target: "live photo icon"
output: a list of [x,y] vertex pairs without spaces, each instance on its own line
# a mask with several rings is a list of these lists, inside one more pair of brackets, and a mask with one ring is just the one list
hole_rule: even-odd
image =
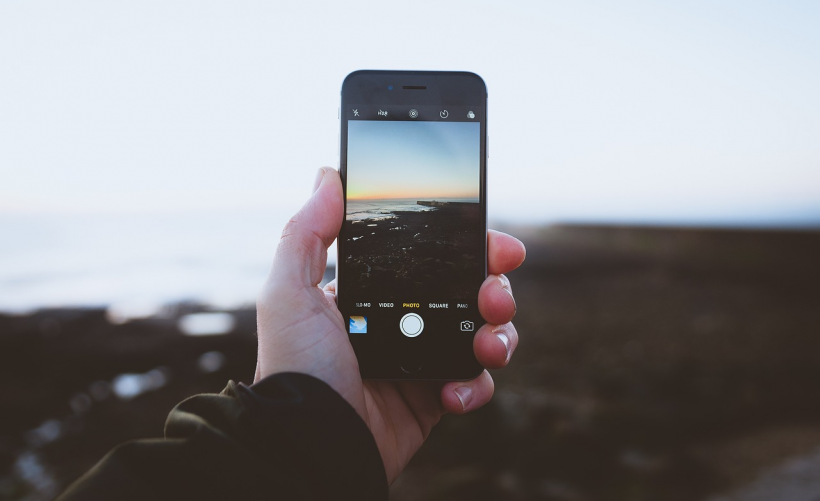
[[350,316],[349,323],[349,331],[351,334],[358,333],[367,333],[367,317],[363,316]]

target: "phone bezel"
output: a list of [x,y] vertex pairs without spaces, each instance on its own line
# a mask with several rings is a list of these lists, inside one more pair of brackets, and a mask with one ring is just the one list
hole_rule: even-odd
[[[483,252],[484,278],[487,274],[487,249],[486,244],[487,222],[487,92],[485,83],[477,74],[467,72],[360,70],[348,75],[342,84],[340,118],[340,172],[345,194],[345,215],[347,207],[347,180],[348,104],[429,105],[463,106],[480,104],[482,112],[479,117],[480,129],[480,198],[484,239]],[[349,334],[364,379],[431,380],[468,380],[478,376],[484,370],[475,358],[472,346],[472,336],[434,340],[427,338],[420,344],[416,338],[394,342],[381,342],[375,338]],[[337,299],[343,299],[346,292],[343,265],[344,246],[341,237],[337,243]],[[415,371],[411,369],[418,363],[422,369]]]

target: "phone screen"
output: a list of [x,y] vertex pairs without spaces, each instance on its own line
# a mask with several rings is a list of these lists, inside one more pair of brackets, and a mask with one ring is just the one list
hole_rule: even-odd
[[364,376],[372,367],[373,377],[402,377],[400,372],[422,378],[458,378],[457,357],[465,358],[470,372],[477,368],[471,349],[474,332],[482,323],[477,306],[478,290],[486,275],[486,210],[483,150],[485,103],[440,103],[434,104],[345,102],[344,119],[343,175],[346,201],[345,218],[339,239],[339,305]]

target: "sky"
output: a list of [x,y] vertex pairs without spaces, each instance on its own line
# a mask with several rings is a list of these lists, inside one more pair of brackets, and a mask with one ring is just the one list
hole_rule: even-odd
[[0,214],[164,214],[240,211],[270,214],[279,228],[308,196],[317,167],[338,164],[338,109],[340,85],[346,74],[357,69],[469,70],[480,74],[488,85],[489,165],[488,201],[491,220],[528,223],[573,222],[739,225],[819,224],[820,215],[820,3],[808,1],[651,2],[647,1],[497,2],[487,0],[394,2],[297,2],[158,0],[137,2],[10,0],[0,5]]
[[466,122],[351,120],[348,124],[348,169],[347,194],[350,199],[449,198],[470,198],[478,202],[480,186],[480,123]]

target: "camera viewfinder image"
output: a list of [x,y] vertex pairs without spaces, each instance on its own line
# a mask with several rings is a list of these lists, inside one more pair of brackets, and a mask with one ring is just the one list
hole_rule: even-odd
[[344,232],[344,261],[350,271],[349,285],[370,297],[391,298],[397,293],[451,298],[475,296],[483,279],[484,216],[480,202],[480,123],[470,122],[350,121],[348,130],[347,205]]

